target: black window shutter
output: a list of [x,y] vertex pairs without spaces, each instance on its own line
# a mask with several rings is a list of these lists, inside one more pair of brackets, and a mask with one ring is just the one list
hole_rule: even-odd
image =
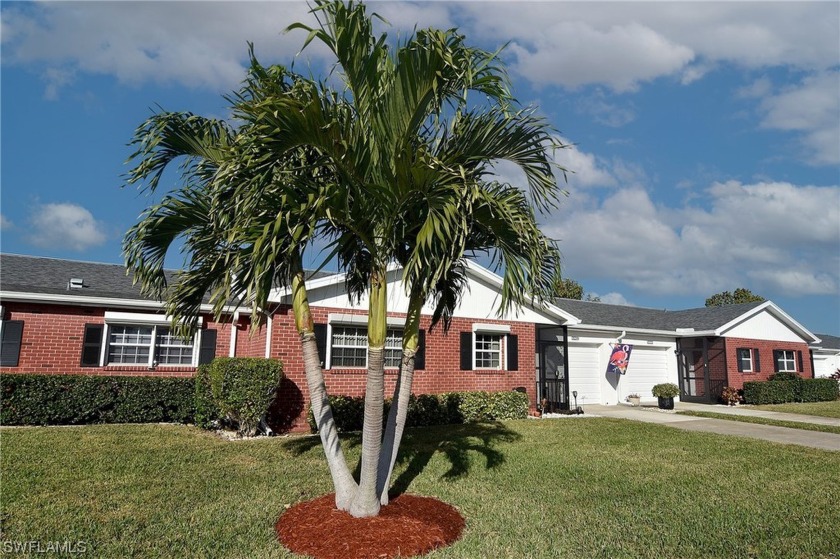
[[780,362],[779,364],[780,356],[780,351],[778,350],[773,350],[774,369],[775,373],[780,371]]
[[198,363],[200,365],[209,363],[216,357],[217,329],[207,329],[201,331],[201,340]]
[[102,343],[102,339],[104,328],[104,324],[85,324],[83,343],[81,358],[81,367],[98,367],[100,364],[100,358]]
[[417,351],[415,355],[415,370],[425,370],[425,357],[426,333],[424,329],[420,329],[418,335],[418,346]]
[[13,367],[17,367],[19,363],[20,348],[22,337],[23,321],[15,320],[2,321],[2,340],[0,344],[0,366]]
[[472,332],[460,332],[460,370],[472,370],[473,356],[473,336]]
[[327,331],[327,324],[314,324],[313,330],[315,335],[319,358],[323,369],[326,365]]
[[737,364],[737,368],[738,372],[744,372],[743,361],[741,358],[741,353],[744,349],[739,348],[737,349],[736,350]]
[[753,356],[754,364],[753,368],[755,372],[760,372],[761,370],[761,366],[759,349],[754,347],[753,352]]
[[801,375],[804,371],[804,368],[802,351],[797,350],[798,370],[798,371]]
[[512,371],[518,371],[518,336],[510,334],[507,337],[507,370]]

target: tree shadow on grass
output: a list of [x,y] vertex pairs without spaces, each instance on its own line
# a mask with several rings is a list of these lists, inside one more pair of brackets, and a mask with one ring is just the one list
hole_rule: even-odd
[[[405,468],[393,479],[389,494],[391,498],[406,492],[415,478],[422,472],[437,453],[443,454],[449,462],[450,467],[441,477],[448,480],[456,479],[468,476],[479,460],[483,461],[485,469],[495,469],[505,462],[504,454],[495,447],[498,443],[514,442],[520,439],[521,435],[500,422],[476,423],[406,429],[398,456],[395,471],[399,471],[399,466],[406,464]],[[300,455],[320,446],[320,439],[316,436],[298,438],[288,441],[285,446],[295,455]],[[347,448],[356,448],[362,443],[360,433],[342,433],[342,447]],[[360,464],[357,464],[353,475],[358,479]]]

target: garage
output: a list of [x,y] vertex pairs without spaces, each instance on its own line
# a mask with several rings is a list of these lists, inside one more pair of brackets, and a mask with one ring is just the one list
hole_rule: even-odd
[[654,399],[651,392],[654,385],[666,382],[674,382],[673,374],[668,375],[668,357],[674,358],[673,352],[669,352],[667,347],[645,347],[636,345],[631,353],[626,373],[619,381],[618,388],[618,399],[622,402],[627,395],[635,393],[640,395],[644,401]]

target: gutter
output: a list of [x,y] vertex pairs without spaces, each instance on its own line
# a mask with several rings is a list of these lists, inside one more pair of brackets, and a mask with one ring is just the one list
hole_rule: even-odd
[[[163,302],[138,299],[129,299],[110,297],[76,296],[72,296],[57,294],[52,294],[17,292],[0,291],[0,301],[9,301],[43,303],[65,304],[84,306],[138,308],[163,310]],[[250,309],[240,310],[238,306],[227,305],[221,311],[228,314],[239,312],[250,314]],[[213,306],[209,304],[202,304],[199,311],[213,314]]]

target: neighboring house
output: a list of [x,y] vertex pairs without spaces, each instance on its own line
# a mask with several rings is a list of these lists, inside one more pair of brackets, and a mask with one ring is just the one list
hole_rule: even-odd
[[[529,305],[505,316],[497,316],[501,278],[471,262],[466,269],[469,286],[447,332],[440,325],[430,330],[431,307],[424,308],[413,389],[416,394],[466,390],[526,390],[533,408],[568,409],[576,404],[616,404],[633,392],[653,401],[650,387],[661,382],[679,383],[684,401],[716,402],[724,385],[740,388],[746,380],[763,380],[778,369],[814,376],[808,347],[819,347],[819,339],[771,302],[677,311],[658,310],[561,299],[542,306]],[[261,326],[252,330],[249,310],[230,307],[220,322],[214,321],[208,304],[202,308],[201,327],[193,339],[184,341],[171,336],[162,303],[143,298],[121,266],[12,255],[0,255],[1,372],[8,373],[113,374],[191,376],[197,365],[219,356],[251,356],[280,358],[286,376],[279,401],[289,416],[289,428],[302,428],[308,396],[298,336],[287,291],[275,290]],[[361,395],[365,389],[367,298],[352,306],[346,294],[343,274],[321,274],[311,277],[307,285],[327,387],[331,394]],[[389,328],[386,353],[386,392],[391,393],[396,377],[407,304],[398,269],[389,272]],[[633,345],[625,375],[606,372],[612,348],[616,343]]]
[[827,377],[840,370],[840,337],[822,334],[816,334],[822,341],[811,348],[814,373],[814,377]]
[[[746,381],[765,380],[776,371],[795,371],[806,377],[814,376],[808,347],[820,340],[771,301],[674,311],[622,306],[562,299],[555,304],[582,321],[568,328],[568,353],[570,388],[588,403],[615,404],[634,392],[652,401],[651,386],[663,382],[672,382],[681,386],[680,400],[705,403],[716,403],[725,385],[740,389]],[[619,342],[633,345],[626,375],[604,374],[613,345]]]

